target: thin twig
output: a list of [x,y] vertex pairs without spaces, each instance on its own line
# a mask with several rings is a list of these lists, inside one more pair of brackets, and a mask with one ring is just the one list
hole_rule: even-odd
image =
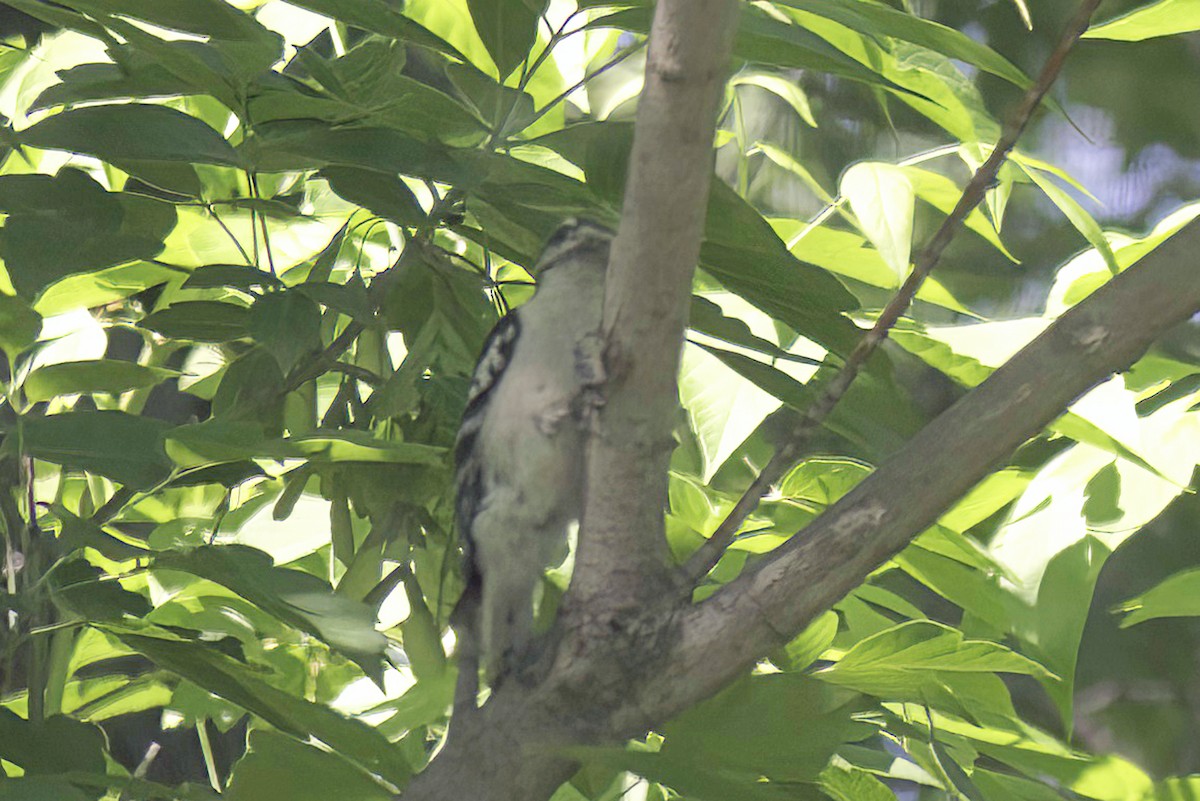
[[969,214],[983,199],[1008,155],[1027,126],[1034,112],[1058,76],[1069,52],[1087,27],[1100,0],[1084,0],[1075,16],[1067,25],[1055,49],[1048,58],[1038,79],[1029,89],[1007,123],[1000,138],[988,159],[979,167],[963,191],[958,203],[914,261],[913,271],[848,357],[844,365],[804,414],[784,444],[780,447],[713,534],[681,568],[685,586],[692,587],[712,570],[736,536],[739,529],[771,485],[780,480],[803,450],[811,436],[842,398],[867,360],[887,337],[899,318],[908,308],[923,282],[936,266],[945,250]]
[[584,86],[588,82],[610,70],[646,47],[647,42],[643,40],[629,47],[597,69],[586,75],[579,81],[549,101],[532,116],[529,125],[531,126],[552,110],[560,103]]
[[340,334],[316,357],[293,368],[286,377],[280,394],[286,394],[297,389],[309,380],[315,379],[329,370],[341,355],[352,346],[357,338],[365,329],[365,325],[353,319]]
[[[276,272],[265,213],[261,208],[252,208],[252,227],[256,219],[261,229],[264,249],[266,253],[269,271],[272,276],[276,276]],[[249,171],[247,175],[253,198],[261,203],[262,197],[259,191],[256,172]]]
[[237,237],[216,212],[212,203],[205,203],[204,208],[233,243],[238,252],[249,266],[257,266],[249,254],[242,245]]

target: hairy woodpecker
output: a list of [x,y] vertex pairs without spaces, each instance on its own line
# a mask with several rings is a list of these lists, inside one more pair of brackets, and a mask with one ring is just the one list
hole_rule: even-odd
[[502,318],[488,335],[474,372],[456,444],[456,515],[465,556],[466,596],[475,608],[468,611],[488,676],[493,683],[520,665],[533,640],[533,595],[544,571],[563,551],[568,525],[581,516],[583,499],[584,426],[600,371],[598,349],[606,271],[613,231],[594,222],[570,219],[551,236],[532,271],[538,283],[534,297]]

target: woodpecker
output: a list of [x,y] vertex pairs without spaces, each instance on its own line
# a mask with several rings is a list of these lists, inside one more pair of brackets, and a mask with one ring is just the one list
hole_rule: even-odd
[[534,594],[545,569],[563,555],[568,527],[582,514],[585,429],[601,375],[598,343],[612,230],[589,220],[569,219],[552,234],[532,271],[538,285],[532,298],[503,317],[488,335],[473,375],[456,444],[456,516],[465,557],[466,596],[473,597],[472,624],[488,678],[493,684],[527,658],[534,635]]

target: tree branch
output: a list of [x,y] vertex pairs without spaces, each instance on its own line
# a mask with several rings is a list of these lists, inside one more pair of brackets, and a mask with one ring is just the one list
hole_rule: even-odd
[[714,533],[687,562],[681,570],[684,582],[691,587],[713,569],[770,486],[780,480],[804,450],[810,438],[844,396],[868,359],[888,337],[901,316],[909,307],[924,281],[937,265],[945,249],[962,226],[966,218],[983,200],[987,190],[995,181],[1000,169],[1046,94],[1057,78],[1070,51],[1086,29],[1101,0],[1085,0],[1063,32],[1055,49],[1048,58],[1038,79],[1029,89],[1007,123],[989,158],[978,168],[964,189],[955,207],[916,258],[910,275],[848,357],[844,365],[805,412],[793,431],[741,497]]
[[667,495],[667,465],[673,445],[671,433],[678,396],[676,379],[690,302],[692,278],[697,263],[713,165],[716,116],[725,82],[740,3],[736,0],[658,0],[651,32],[644,87],[639,104],[621,222],[609,265],[604,316],[606,360],[609,371],[606,402],[588,449],[586,502],[576,563],[565,608],[594,619],[606,618],[619,609],[636,607],[648,598],[659,596],[669,572],[662,513]]
[[771,556],[701,604],[682,610],[679,637],[668,663],[683,671],[661,670],[643,687],[643,709],[668,717],[718,689],[772,648],[788,640],[906,545],[1030,437],[1041,431],[1087,390],[1114,373],[1128,368],[1162,332],[1200,311],[1200,223],[1192,222],[1145,260],[1112,280],[1063,316],[983,383],[923,429],[899,452]]

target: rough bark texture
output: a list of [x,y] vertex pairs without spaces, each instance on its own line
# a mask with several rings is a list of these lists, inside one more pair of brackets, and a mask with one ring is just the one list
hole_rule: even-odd
[[639,104],[622,216],[609,267],[605,307],[605,345],[610,377],[597,432],[589,445],[587,502],[567,609],[587,616],[602,627],[620,610],[638,606],[661,594],[668,569],[662,514],[667,494],[666,469],[673,444],[671,436],[677,403],[676,378],[690,304],[691,280],[699,254],[714,156],[713,143],[716,116],[726,79],[739,6],[738,0],[659,0],[651,32],[644,87]]

